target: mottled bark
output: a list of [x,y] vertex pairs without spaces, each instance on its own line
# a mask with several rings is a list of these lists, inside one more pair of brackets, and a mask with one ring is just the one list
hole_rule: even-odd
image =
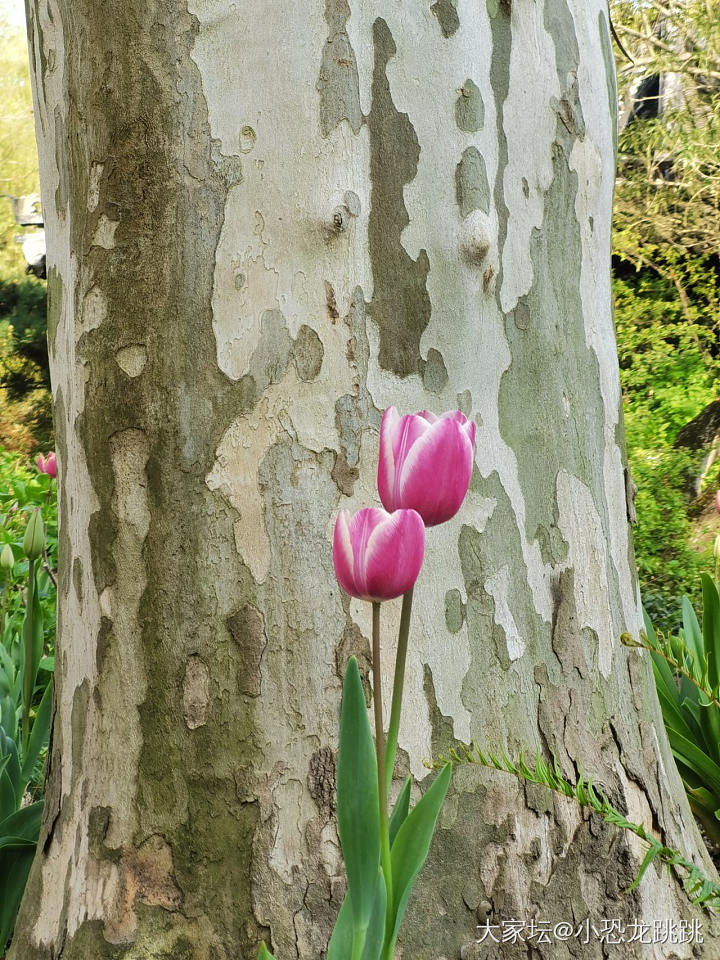
[[[427,780],[423,760],[458,737],[553,752],[567,775],[592,770],[613,801],[709,867],[669,754],[647,658],[620,646],[619,633],[641,625],[625,493],[621,406],[611,313],[609,251],[616,100],[605,0],[452,0],[400,5],[367,0],[246,4],[217,0],[131,0],[119,5],[72,0],[29,0],[28,11],[50,272],[50,343],[60,475],[60,567],[56,705],[43,834],[17,929],[12,959],[249,960],[264,937],[280,960],[321,958],[343,893],[343,871],[334,821],[334,767],[341,671],[352,652],[368,670],[369,607],[342,596],[333,578],[329,544],[335,511],[374,503],[378,415],[391,402],[404,410],[461,408],[478,423],[476,466],[468,500],[456,520],[429,532],[427,558],[416,593],[400,758],[421,791]],[[538,916],[552,921],[695,916],[675,878],[651,868],[634,895],[622,894],[638,865],[638,846],[614,830],[589,823],[573,805],[495,773],[459,770],[401,937],[405,958],[486,957],[473,943],[478,919]],[[535,949],[534,957],[600,958],[604,950],[595,942]],[[397,628],[398,606],[384,610],[386,637]],[[526,957],[528,949],[503,945],[492,957]],[[688,957],[692,948],[680,945],[654,955]],[[649,957],[644,946],[624,948],[627,957]]]

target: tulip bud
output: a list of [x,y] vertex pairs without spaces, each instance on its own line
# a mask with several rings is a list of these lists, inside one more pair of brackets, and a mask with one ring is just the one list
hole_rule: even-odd
[[715,496],[714,501],[717,512],[720,513],[720,490],[717,490]]
[[391,514],[379,508],[364,508],[351,517],[348,510],[341,510],[336,520],[333,544],[333,558],[336,576],[340,585],[351,597],[379,602],[403,595],[414,585],[423,561],[425,542],[425,529],[421,516],[415,510],[399,510]]
[[43,522],[39,507],[35,508],[28,522],[23,541],[23,549],[26,557],[30,560],[36,560],[42,555],[45,543]]
[[400,416],[393,406],[383,413],[380,432],[380,452],[378,470],[378,489],[381,501],[386,510],[413,509],[420,514],[426,526],[432,526],[447,521],[458,512],[469,487],[474,457],[475,424],[467,419],[460,411],[450,411],[438,417],[427,411],[412,415]]
[[716,560],[720,562],[720,534],[718,534],[715,539],[713,549],[713,555]]
[[0,569],[8,570],[12,570],[14,563],[14,557],[12,549],[9,544],[5,544],[4,548],[0,554]]

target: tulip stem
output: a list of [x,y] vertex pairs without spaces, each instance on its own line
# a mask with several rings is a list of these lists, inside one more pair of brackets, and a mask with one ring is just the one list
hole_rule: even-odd
[[7,599],[9,584],[9,570],[5,570],[4,579],[1,608],[0,611],[0,642],[2,642],[4,631],[6,610],[7,608]]
[[25,619],[23,627],[24,643],[23,698],[22,719],[22,736],[23,756],[26,756],[29,739],[29,718],[33,689],[34,678],[32,674],[33,654],[33,626],[36,582],[35,581],[35,563],[34,559],[28,559],[28,580]]
[[[373,692],[378,780],[379,812],[382,868],[386,887],[386,915],[388,927],[392,916],[392,874],[390,854],[389,829],[387,807],[387,789],[385,771],[385,746],[383,726],[380,648],[380,603],[373,600],[372,607],[373,663]],[[386,926],[386,937],[388,931]]]
[[399,630],[394,679],[391,712],[387,743],[386,764],[386,776],[385,783],[388,790],[392,782],[398,739],[402,702],[412,603],[414,587],[410,587],[403,597]]

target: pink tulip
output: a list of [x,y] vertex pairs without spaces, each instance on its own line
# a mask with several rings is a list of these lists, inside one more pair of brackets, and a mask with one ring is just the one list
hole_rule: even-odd
[[55,453],[51,451],[45,458],[41,453],[37,458],[36,462],[39,472],[47,474],[52,478],[56,478],[57,474],[57,467]]
[[333,559],[337,580],[344,591],[355,598],[376,601],[388,600],[406,593],[415,583],[423,561],[425,541],[425,529],[421,516],[413,510],[399,510],[391,514],[379,508],[363,508],[353,515],[347,510],[340,510],[335,525],[333,547]]
[[720,512],[720,490],[718,490],[715,495],[715,499],[714,500],[716,509],[719,514]]
[[378,471],[378,490],[383,506],[390,511],[405,508],[414,509],[420,514],[426,526],[433,526],[448,520],[458,512],[468,489],[472,472],[475,424],[458,411],[450,411],[438,417],[427,411],[412,415],[400,416],[394,407],[389,407],[383,414],[380,432],[380,451]]

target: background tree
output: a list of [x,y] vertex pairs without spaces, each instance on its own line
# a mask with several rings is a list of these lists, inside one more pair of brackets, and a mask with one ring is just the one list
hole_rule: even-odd
[[[52,431],[52,416],[46,341],[45,284],[25,274],[25,264],[20,245],[14,241],[20,230],[14,221],[10,199],[0,195],[0,443],[28,453],[37,444],[48,447]],[[27,60],[27,45],[23,29],[0,11],[0,191],[1,195],[22,196],[39,192],[37,153],[32,116],[32,95]]]
[[[648,662],[619,645],[620,632],[640,629],[628,510],[620,393],[611,318],[609,262],[616,95],[606,4],[493,0],[481,9],[444,1],[411,10],[364,1],[265,5],[262,12],[230,5],[131,0],[121,7],[51,0],[27,8],[48,242],[51,358],[59,461],[60,565],[56,705],[43,830],[10,958],[250,958],[263,937],[278,957],[321,957],[343,892],[332,800],[340,676],[351,653],[367,668],[369,625],[363,609],[340,594],[330,566],[330,534],[335,511],[374,501],[378,413],[391,402],[404,410],[461,408],[478,423],[476,469],[464,513],[429,537],[427,568],[443,576],[419,583],[400,756],[422,790],[425,758],[458,739],[502,737],[509,746],[553,752],[565,774],[593,769],[613,802],[709,867],[668,750]],[[402,938],[406,956],[473,956],[477,922],[488,916],[581,920],[694,915],[674,877],[651,869],[634,895],[623,895],[637,868],[639,847],[610,828],[591,829],[575,807],[497,775],[459,771]],[[510,958],[528,951],[505,943],[493,955]],[[591,940],[576,956],[600,957],[602,946]]]
[[710,551],[718,523],[711,499],[720,482],[717,463],[706,470],[710,441],[691,447],[675,444],[681,429],[717,399],[720,374],[720,303],[717,292],[720,275],[720,161],[717,148],[720,129],[720,19],[716,5],[708,0],[651,0],[638,4],[622,0],[611,5],[617,31],[632,60],[618,53],[620,95],[624,105],[615,201],[613,243],[615,310],[631,471],[638,486],[636,548],[644,601],[657,623],[667,626],[678,622],[679,596],[686,592],[699,600],[699,572],[712,566]]

